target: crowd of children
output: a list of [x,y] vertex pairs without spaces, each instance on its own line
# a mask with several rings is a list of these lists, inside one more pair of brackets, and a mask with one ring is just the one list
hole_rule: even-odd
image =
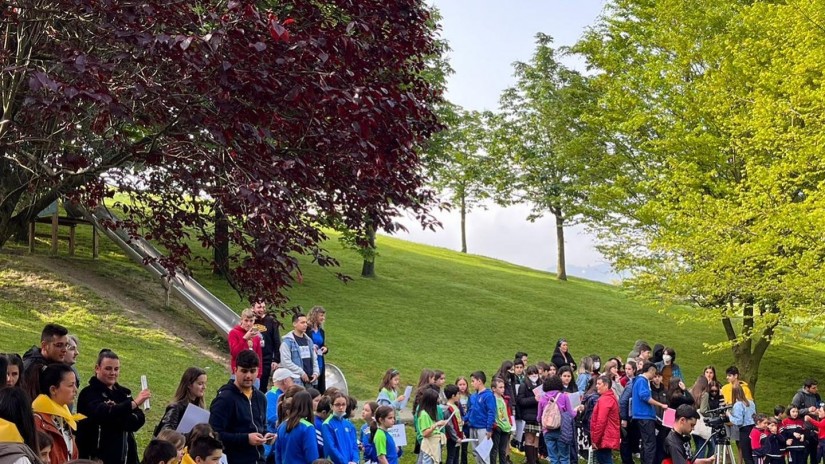
[[[266,395],[253,388],[261,358],[249,349],[237,353],[233,378],[221,388],[211,406],[210,423],[198,424],[184,435],[176,431],[189,405],[206,409],[207,372],[197,368],[188,368],[139,460],[134,434],[145,423],[141,405],[152,396],[147,389],[135,395],[118,383],[120,362],[115,352],[105,349],[99,353],[94,375],[78,396],[78,373],[65,360],[66,330],[51,323],[44,328],[36,372],[19,364],[19,356],[0,355],[0,370],[8,385],[0,391],[0,462],[19,464],[62,464],[93,459],[104,464],[254,463],[263,464],[364,463],[396,464],[405,451],[395,438],[406,437],[404,425],[414,429],[415,442],[407,448],[420,464],[466,464],[470,459],[491,464],[509,464],[513,453],[522,454],[528,464],[548,458],[553,464],[569,464],[590,456],[600,464],[611,464],[613,451],[620,451],[622,464],[632,464],[640,450],[642,464],[657,464],[667,458],[665,409],[696,408],[681,415],[682,425],[695,414],[700,421],[689,429],[699,458],[713,455],[719,439],[703,422],[712,411],[724,411],[727,434],[735,442],[743,464],[816,464],[825,456],[825,415],[815,380],[808,379],[787,408],[777,409],[771,417],[758,413],[747,383],[740,381],[735,366],[726,370],[727,384],[722,386],[710,365],[689,389],[672,348],[653,347],[639,340],[625,362],[614,356],[602,364],[600,356],[592,355],[574,360],[564,339],[558,341],[551,363],[528,364],[525,352],[505,361],[491,377],[479,370],[448,385],[443,371],[424,369],[409,399],[401,391],[401,372],[389,368],[379,383],[375,400],[362,404],[360,431],[351,420],[358,401],[333,387],[323,391],[299,384],[300,378],[280,367],[271,376],[273,387]],[[655,406],[653,452],[646,452],[646,423],[635,400],[641,391],[645,402]],[[244,410],[248,402],[249,412],[233,418],[215,409]],[[402,424],[408,401],[411,405],[412,422]],[[231,404],[233,391],[239,403]]]

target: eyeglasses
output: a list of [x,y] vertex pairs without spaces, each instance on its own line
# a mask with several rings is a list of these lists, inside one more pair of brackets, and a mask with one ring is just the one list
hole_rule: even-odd
[[336,403],[332,405],[334,406],[332,407],[341,408],[346,408],[347,406],[347,404],[345,403],[342,404]]
[[77,347],[74,345],[70,345],[66,347],[67,351],[77,351]]

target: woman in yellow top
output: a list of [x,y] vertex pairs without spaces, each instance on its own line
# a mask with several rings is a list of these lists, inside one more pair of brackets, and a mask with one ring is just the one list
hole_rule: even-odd
[[51,364],[43,370],[40,376],[40,393],[32,403],[36,428],[51,436],[53,443],[49,456],[51,464],[62,464],[78,457],[78,451],[75,441],[73,432],[77,430],[77,421],[86,417],[79,414],[73,416],[68,407],[74,400],[77,392],[76,377],[70,366],[63,364]]
[[441,450],[442,446],[446,441],[446,437],[443,433],[443,428],[446,424],[446,420],[434,421],[438,416],[438,403],[439,395],[437,391],[433,389],[426,389],[422,391],[416,418],[417,428],[421,436],[421,454],[422,452],[421,464],[436,464],[441,462]]

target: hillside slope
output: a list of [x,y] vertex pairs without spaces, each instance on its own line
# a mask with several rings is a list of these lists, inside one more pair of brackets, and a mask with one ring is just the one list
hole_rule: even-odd
[[[683,371],[691,384],[706,364],[713,364],[721,371],[732,362],[728,352],[704,354],[703,342],[715,343],[724,337],[720,327],[688,323],[677,326],[672,318],[625,296],[617,287],[578,279],[560,283],[550,274],[487,258],[412,243],[380,236],[376,279],[359,278],[360,260],[354,252],[341,249],[335,239],[328,244],[342,263],[341,270],[355,279],[345,285],[335,278],[334,271],[303,262],[304,281],[289,292],[293,304],[302,306],[307,312],[315,304],[327,308],[328,361],[342,367],[354,396],[363,399],[372,398],[384,370],[394,367],[402,372],[402,383],[416,383],[421,367],[444,369],[450,382],[479,368],[491,374],[504,359],[511,359],[516,351],[528,351],[531,361],[548,360],[558,337],[566,337],[576,358],[597,352],[604,360],[613,355],[625,357],[636,339],[674,346]],[[757,397],[768,410],[778,403],[786,403],[805,378],[816,373],[816,359],[823,345],[771,347],[763,364]],[[142,273],[110,243],[102,241],[104,253],[98,262],[83,257],[88,255],[86,232],[81,231],[77,258],[67,261],[93,268],[98,275],[119,282],[132,280]],[[205,286],[237,311],[247,305],[234,290],[203,268],[195,268],[195,275]],[[170,313],[170,317],[190,319],[184,311]],[[119,285],[126,291],[132,284]],[[199,331],[209,336],[208,328]],[[24,261],[34,258],[19,256]]]

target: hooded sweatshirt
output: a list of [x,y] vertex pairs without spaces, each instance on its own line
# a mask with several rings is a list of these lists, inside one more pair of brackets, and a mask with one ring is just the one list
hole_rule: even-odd
[[[243,339],[247,331],[243,329],[240,325],[236,325],[228,334],[228,339],[230,350],[230,362],[231,372],[235,373],[235,360],[238,354],[245,350],[253,350],[258,357],[260,366],[263,362],[263,354],[261,344],[261,336],[256,336],[248,341]],[[264,370],[259,368],[257,375],[260,380],[263,371]]]
[[246,396],[237,386],[233,380],[219,388],[217,396],[210,405],[210,412],[209,423],[223,443],[228,462],[251,464],[257,462],[264,463],[264,447],[249,445],[248,434],[255,433],[266,434],[266,397],[256,388],[251,388],[251,398]]

